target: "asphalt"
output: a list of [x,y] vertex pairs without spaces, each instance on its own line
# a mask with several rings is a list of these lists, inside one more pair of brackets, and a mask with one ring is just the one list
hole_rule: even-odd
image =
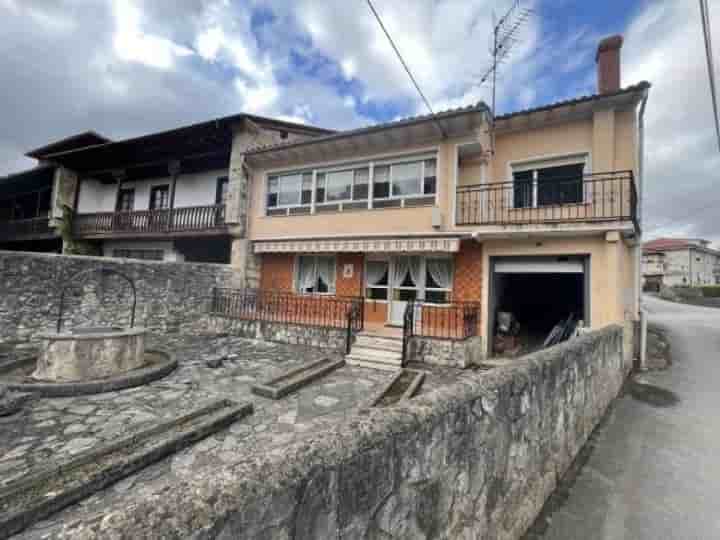
[[666,371],[642,373],[631,378],[623,396],[618,399],[592,437],[578,461],[578,467],[562,483],[527,536],[526,540],[613,540],[720,539],[720,309],[683,305],[648,297],[643,302],[651,321],[667,330],[670,341],[673,365]]

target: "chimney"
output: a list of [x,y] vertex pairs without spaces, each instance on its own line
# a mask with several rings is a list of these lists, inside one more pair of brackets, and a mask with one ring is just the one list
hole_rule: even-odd
[[620,69],[620,51],[623,43],[623,39],[621,35],[615,35],[602,39],[599,44],[596,57],[597,69],[598,94],[604,94],[611,93],[620,89],[621,78]]

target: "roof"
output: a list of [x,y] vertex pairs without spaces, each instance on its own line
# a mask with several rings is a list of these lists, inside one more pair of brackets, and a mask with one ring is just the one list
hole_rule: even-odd
[[67,137],[40,147],[30,151],[25,154],[28,157],[39,159],[49,154],[106,143],[111,140],[93,131],[86,131],[81,133]]
[[660,238],[643,243],[643,253],[654,253],[690,248],[712,251],[714,251],[701,243],[710,243],[704,240],[695,238]]
[[482,101],[475,104],[443,111],[433,114],[419,115],[392,121],[354,129],[341,131],[307,140],[271,144],[259,146],[250,149],[246,154],[253,155],[268,152],[278,149],[283,149],[316,144],[373,133],[386,130],[420,124],[421,123],[432,122],[469,113],[486,112],[490,111],[489,107]]
[[8,175],[0,178],[0,188],[2,191],[2,196],[36,191],[51,186],[54,178],[55,166],[49,165],[43,165]]
[[334,132],[330,130],[243,113],[131,138],[46,154],[45,158],[59,164],[80,172],[102,171],[107,172],[113,169],[121,169],[146,163],[167,168],[168,161],[194,156],[213,157],[229,155],[232,143],[233,125],[241,121],[249,121],[273,129],[312,135],[323,135]]
[[587,95],[562,101],[555,102],[534,108],[519,110],[497,116],[495,120],[504,120],[519,116],[526,115],[549,110],[586,103],[594,101],[599,101],[618,96],[640,92],[643,92],[651,87],[650,82],[643,81],[638,84],[619,89],[616,92],[608,93]]

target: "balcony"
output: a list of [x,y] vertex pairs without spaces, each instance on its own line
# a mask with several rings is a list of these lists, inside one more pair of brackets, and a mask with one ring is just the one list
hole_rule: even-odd
[[616,221],[631,221],[638,231],[637,214],[637,196],[632,170],[585,175],[581,177],[509,182],[494,182],[460,187],[457,191],[457,225],[491,225],[496,226],[577,223],[590,223]]
[[50,227],[50,221],[48,217],[39,217],[37,218],[21,219],[5,221],[0,221],[0,241],[11,241],[30,240],[52,238],[57,235],[56,231]]
[[168,209],[78,214],[73,217],[73,232],[75,236],[85,238],[130,237],[144,237],[172,235],[179,236],[217,235],[227,233],[227,226],[225,222],[225,205],[209,205]]

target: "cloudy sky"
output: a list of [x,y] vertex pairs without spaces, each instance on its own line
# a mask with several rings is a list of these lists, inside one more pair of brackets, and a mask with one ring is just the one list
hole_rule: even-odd
[[[33,165],[21,154],[36,146],[90,128],[112,138],[123,138],[244,111],[275,116],[326,127],[349,128],[423,112],[420,101],[363,0],[0,0],[0,175]],[[715,137],[697,0],[608,0],[601,3],[582,0],[526,0],[523,4],[536,10],[500,79],[498,113],[595,92],[594,51],[599,38],[621,32],[626,38],[623,54],[623,85],[649,80],[653,85],[647,112],[647,155],[646,230],[649,235],[678,234],[708,237],[720,243],[720,192],[714,184],[719,181],[720,155]],[[489,88],[477,84],[488,64],[492,15],[504,12],[509,0],[375,0],[375,5],[436,110],[489,99]],[[711,21],[715,34],[715,57],[720,59],[720,6],[711,6]]]

